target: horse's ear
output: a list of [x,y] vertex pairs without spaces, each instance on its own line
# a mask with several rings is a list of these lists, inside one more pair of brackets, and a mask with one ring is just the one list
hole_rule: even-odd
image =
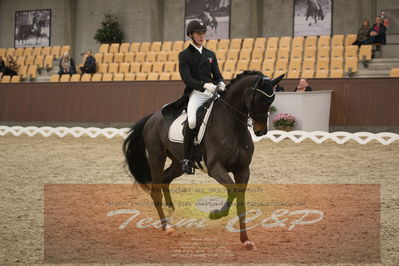
[[271,81],[274,88],[275,84],[276,85],[284,78],[285,74],[285,73],[276,78]]

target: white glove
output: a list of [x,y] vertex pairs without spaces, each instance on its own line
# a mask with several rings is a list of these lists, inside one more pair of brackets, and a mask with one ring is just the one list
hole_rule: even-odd
[[222,81],[220,82],[219,82],[218,86],[219,90],[224,91],[225,91],[226,87],[226,84]]
[[214,93],[217,88],[217,86],[212,83],[205,83],[203,87],[203,88],[212,93]]

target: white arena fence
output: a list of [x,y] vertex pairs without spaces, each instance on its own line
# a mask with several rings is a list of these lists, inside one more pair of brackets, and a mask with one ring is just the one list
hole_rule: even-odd
[[[269,139],[274,142],[279,142],[285,139],[290,139],[295,143],[299,143],[307,139],[309,139],[319,144],[327,140],[331,140],[338,144],[342,144],[348,141],[354,141],[360,144],[366,144],[372,141],[376,141],[384,145],[388,145],[398,140],[399,140],[399,134],[387,132],[378,133],[360,132],[355,133],[341,132],[343,131],[328,133],[330,132],[318,131],[307,132],[305,131],[292,131],[288,132],[277,130],[269,131],[267,135],[262,137],[256,137],[251,128],[250,132],[255,143],[264,139]],[[47,137],[54,135],[62,138],[70,135],[77,138],[84,136],[88,136],[92,138],[103,136],[109,139],[116,137],[126,137],[130,129],[126,128],[116,129],[118,128],[101,128],[91,127],[87,128],[79,127],[40,127],[30,126],[26,127],[16,126],[0,126],[0,136],[10,135],[17,136],[26,135],[31,136],[40,135]]]

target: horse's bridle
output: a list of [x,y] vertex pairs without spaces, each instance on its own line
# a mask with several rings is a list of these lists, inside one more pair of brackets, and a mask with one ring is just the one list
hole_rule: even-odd
[[[254,115],[253,113],[253,109],[256,93],[257,92],[261,93],[264,96],[271,102],[274,100],[269,100],[275,96],[275,90],[273,90],[273,93],[269,95],[269,94],[257,88],[260,81],[263,80],[261,81],[267,80],[263,77],[259,77],[254,84],[254,85],[248,93],[252,93],[252,98],[250,102],[249,111],[249,115],[246,114],[238,110],[223,99],[224,98],[218,97],[218,98],[224,105],[224,106],[227,111],[226,106],[233,110],[237,113],[243,116],[247,121],[250,117],[252,121],[256,117],[268,117],[268,114],[260,114]],[[252,126],[252,122],[248,123],[248,122],[245,123],[240,119],[234,116],[232,117],[248,126]]]

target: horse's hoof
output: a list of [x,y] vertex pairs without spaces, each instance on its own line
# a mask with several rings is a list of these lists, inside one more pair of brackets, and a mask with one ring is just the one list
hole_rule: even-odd
[[256,245],[251,241],[247,240],[243,242],[243,245],[246,250],[251,251],[257,251]]
[[214,210],[215,211],[211,211],[209,215],[209,219],[214,220],[219,219],[228,215],[228,212],[224,211]]
[[165,229],[165,231],[167,235],[171,235],[176,232],[176,228],[175,230],[173,227],[169,227]]

